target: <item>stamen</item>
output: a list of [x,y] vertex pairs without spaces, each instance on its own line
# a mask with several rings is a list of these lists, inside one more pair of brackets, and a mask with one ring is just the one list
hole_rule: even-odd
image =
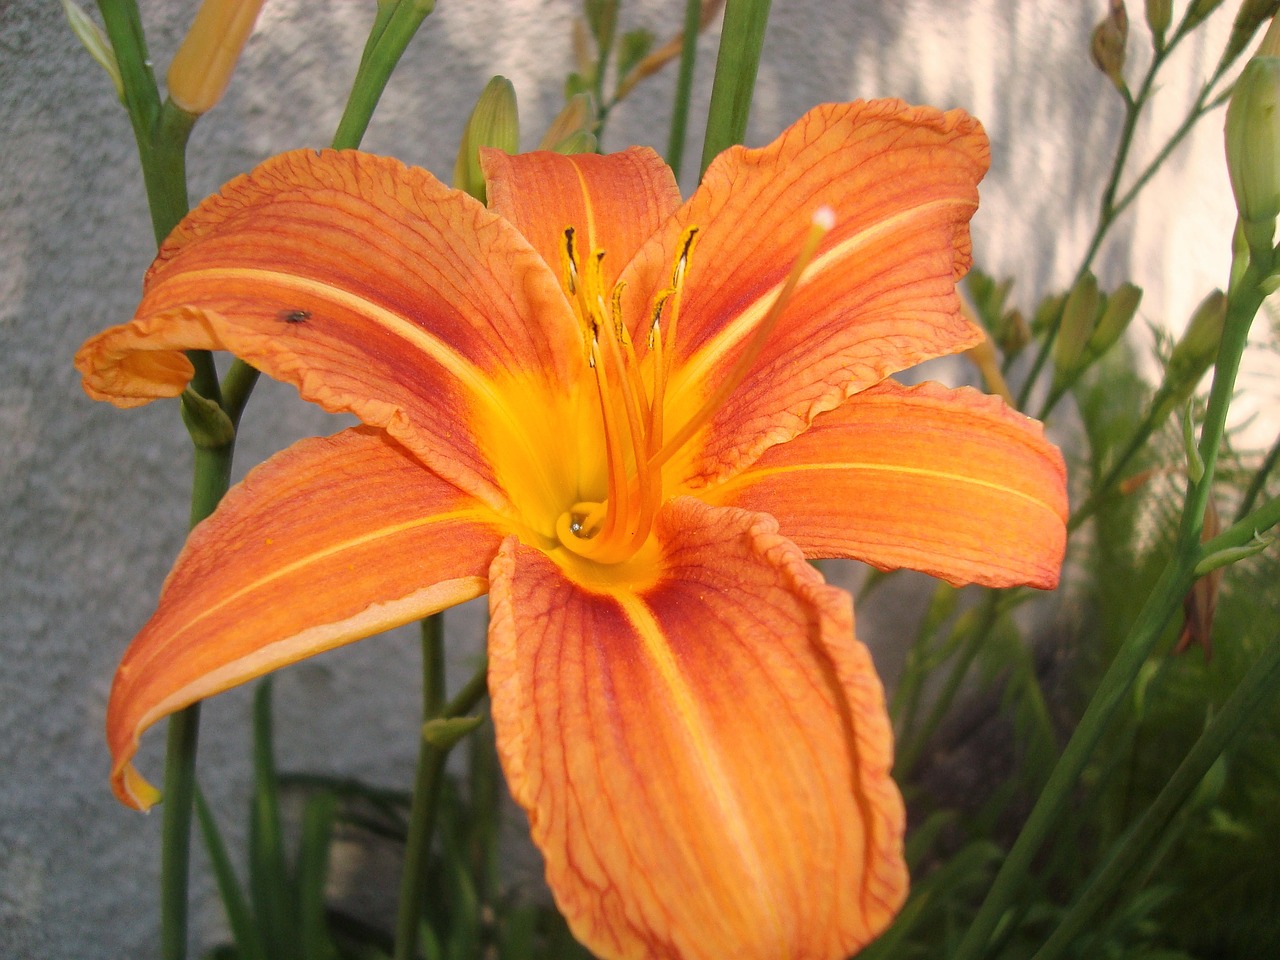
[[[656,505],[652,486],[653,472],[648,468],[645,431],[640,410],[640,396],[634,388],[639,386],[638,380],[627,384],[634,389],[626,389],[622,391],[631,443],[631,450],[636,470],[636,483],[639,508],[634,529],[629,522],[620,533],[625,539],[622,546],[628,556],[641,544],[633,543],[637,536],[646,537]],[[625,375],[624,360],[618,342],[609,342],[606,349],[606,357],[620,373]],[[611,487],[610,498],[616,494]]]
[[[699,230],[696,225],[687,229],[684,235],[681,252],[673,268],[671,286],[656,297],[649,337],[649,347],[652,355],[653,377],[649,429],[646,456],[652,459],[662,445],[664,425],[663,420],[665,389],[668,378],[671,355],[664,350],[664,340],[669,340],[674,345],[678,322],[684,280]],[[661,328],[661,318],[663,307],[670,303],[668,323],[665,335]]]
[[728,397],[742,382],[758,358],[822,240],[835,224],[835,213],[830,207],[822,206],[812,215],[810,228],[805,237],[800,251],[787,278],[768,311],[756,328],[751,339],[744,348],[730,372],[696,412],[657,453],[650,458],[650,468],[658,469],[698,431],[720,408]]
[[606,446],[607,491],[606,508],[603,525],[596,536],[603,542],[611,541],[614,536],[620,517],[626,517],[629,501],[626,462],[619,431],[615,406],[610,392],[608,375],[600,353],[598,337],[592,345],[596,378],[602,413],[602,420]]

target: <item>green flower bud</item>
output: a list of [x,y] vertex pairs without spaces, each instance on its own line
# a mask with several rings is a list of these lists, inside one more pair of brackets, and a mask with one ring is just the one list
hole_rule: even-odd
[[1067,297],[1053,351],[1053,358],[1058,378],[1065,377],[1076,370],[1082,358],[1086,346],[1097,324],[1100,305],[1099,292],[1096,277],[1091,273],[1086,273],[1073,287]]
[[218,449],[226,446],[234,440],[236,434],[234,425],[227,414],[217,402],[202,396],[188,386],[180,396],[182,418],[195,446],[205,449]]
[[1085,354],[1090,361],[1099,357],[1117,341],[1127,328],[1135,315],[1142,298],[1142,289],[1129,282],[1125,282],[1108,296],[1100,318],[1086,345]]
[[[1244,0],[1237,12],[1227,44],[1221,58],[1221,62],[1228,63],[1235,59],[1248,44],[1259,27],[1280,9],[1280,0]],[[1271,36],[1272,30],[1255,56],[1276,56],[1278,51]]]
[[1172,8],[1172,0],[1146,0],[1145,9],[1146,19],[1150,30],[1156,41],[1157,48],[1163,47],[1165,34],[1171,22]]
[[1190,29],[1211,14],[1216,8],[1222,4],[1223,0],[1195,0],[1189,8],[1185,18],[1186,29]]
[[1066,294],[1057,294],[1045,298],[1037,307],[1030,325],[1030,332],[1037,336],[1044,334],[1055,324],[1062,313],[1066,298]]
[[519,128],[516,96],[513,85],[504,77],[496,76],[491,79],[478,99],[462,136],[454,169],[453,186],[470,194],[484,203],[486,198],[485,182],[479,159],[479,150],[483,147],[493,147],[513,154],[519,150]]
[[482,716],[464,716],[462,717],[444,717],[434,718],[424,723],[421,733],[424,740],[430,745],[439,750],[448,750],[467,735],[477,729],[483,721]]
[[1222,291],[1214,290],[1198,305],[1183,335],[1173,349],[1161,389],[1175,403],[1185,402],[1216,357],[1225,323],[1227,300]]
[[590,134],[595,126],[596,119],[592,104],[592,96],[587,93],[579,93],[569,98],[565,106],[549,126],[539,145],[539,150],[551,150],[562,153],[581,152],[560,149],[560,145],[582,133]]
[[1227,164],[1236,204],[1243,221],[1255,223],[1274,221],[1280,212],[1280,57],[1255,57],[1247,63],[1235,85],[1227,111],[1225,133]]
[[551,151],[564,155],[591,153],[597,152],[598,147],[598,141],[595,135],[585,130],[578,130],[564,139],[550,146]]
[[104,32],[74,0],[62,0],[63,9],[73,32],[88,52],[106,71],[114,86],[119,99],[124,102],[124,88],[119,66],[112,47]]
[[1110,9],[1107,16],[1095,27],[1091,39],[1091,55],[1095,64],[1112,82],[1118,90],[1124,91],[1126,87],[1123,74],[1126,58],[1126,48],[1128,33],[1128,19],[1123,0],[1111,0]]
[[600,51],[608,51],[612,46],[617,24],[618,0],[585,0],[584,7],[588,25]]

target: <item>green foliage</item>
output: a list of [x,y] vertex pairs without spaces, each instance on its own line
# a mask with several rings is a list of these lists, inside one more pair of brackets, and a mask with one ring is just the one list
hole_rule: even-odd
[[[214,817],[202,794],[197,796],[196,812],[233,941],[205,953],[209,960],[390,960],[391,932],[334,908],[325,892],[334,840],[362,836],[404,847],[408,833],[409,794],[372,787],[356,780],[304,774],[281,775],[274,764],[270,680],[260,683],[254,702],[254,791],[250,806],[247,883],[240,880]],[[554,906],[502,886],[500,848],[501,801],[504,794],[490,723],[480,717],[481,723],[467,723],[468,762],[465,777],[448,776],[442,790],[437,846],[428,868],[428,896],[419,935],[419,951],[424,960],[590,960],[591,955],[577,944]]]

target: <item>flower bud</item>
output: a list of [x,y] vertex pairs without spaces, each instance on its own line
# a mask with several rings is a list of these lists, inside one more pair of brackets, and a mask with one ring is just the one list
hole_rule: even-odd
[[513,154],[519,150],[519,127],[516,95],[512,83],[504,77],[495,76],[488,83],[478,99],[463,133],[454,167],[453,186],[470,194],[484,203],[486,198],[485,182],[479,159],[479,152],[482,147],[493,147]]
[[1245,66],[1235,85],[1227,111],[1225,133],[1227,164],[1236,204],[1242,220],[1248,223],[1273,222],[1280,213],[1280,57],[1261,56],[1252,58]]
[[244,46],[253,28],[263,0],[204,0],[191,27],[171,63],[167,77],[168,94],[174,104],[189,114],[200,115],[212,108],[222,97]]
[[1097,324],[1100,302],[1096,277],[1091,273],[1086,273],[1073,287],[1067,297],[1053,351],[1054,364],[1059,378],[1068,375],[1078,367],[1087,344]]
[[585,130],[579,130],[549,147],[551,151],[564,155],[568,155],[597,152],[598,147],[598,141],[595,135]]
[[1185,28],[1190,29],[1210,15],[1216,8],[1222,4],[1223,0],[1194,0],[1184,18]]
[[[1270,18],[1274,16],[1280,7],[1280,0],[1243,0],[1235,18],[1221,61],[1228,64],[1246,47],[1259,27]],[[1260,48],[1256,51],[1255,56],[1277,56],[1280,52],[1277,42],[1276,31],[1274,22]]]
[[1165,34],[1171,22],[1172,10],[1172,0],[1146,0],[1145,9],[1146,19],[1150,30],[1156,41],[1157,48],[1163,47]]
[[1123,73],[1126,57],[1126,48],[1128,33],[1128,19],[1123,0],[1111,0],[1110,9],[1107,16],[1095,27],[1091,39],[1091,55],[1096,66],[1110,79],[1117,89],[1122,91],[1126,89]]
[[559,149],[561,145],[573,138],[577,140],[580,133],[590,134],[595,124],[595,116],[592,107],[592,97],[586,93],[579,93],[569,98],[565,106],[552,122],[539,144],[538,149],[566,153],[583,151],[571,151]]
[[1117,341],[1127,328],[1135,315],[1142,298],[1142,289],[1129,282],[1125,282],[1108,296],[1100,318],[1086,344],[1085,355],[1091,361],[1101,356]]
[[1190,397],[1199,381],[1217,356],[1225,321],[1227,301],[1222,291],[1216,289],[1206,297],[1195,310],[1183,335],[1173,348],[1161,390],[1168,393],[1175,405]]
[[73,32],[88,52],[106,71],[114,86],[119,100],[124,101],[124,87],[118,63],[109,40],[104,32],[74,0],[62,0],[64,12]]

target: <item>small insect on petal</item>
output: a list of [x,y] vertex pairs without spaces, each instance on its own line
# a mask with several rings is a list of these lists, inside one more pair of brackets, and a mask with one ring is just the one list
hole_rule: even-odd
[[310,311],[298,309],[293,310],[283,310],[279,312],[278,318],[287,323],[293,324],[302,323],[308,320],[311,316]]

